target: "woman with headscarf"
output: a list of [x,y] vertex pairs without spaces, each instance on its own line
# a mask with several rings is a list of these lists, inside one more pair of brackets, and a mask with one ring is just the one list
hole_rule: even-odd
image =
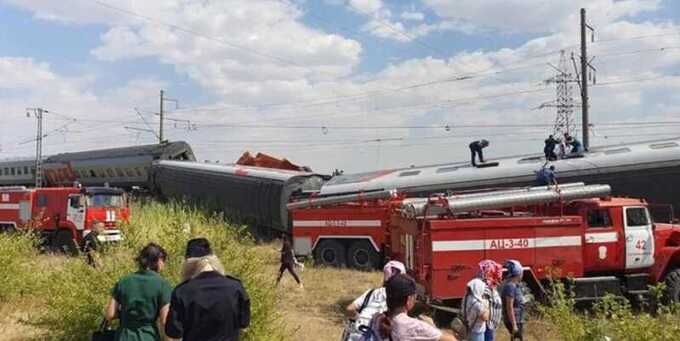
[[489,309],[489,297],[484,295],[487,288],[486,282],[478,278],[473,278],[466,286],[466,292],[463,303],[463,312],[465,320],[464,322],[468,329],[468,340],[473,341],[484,341],[487,328],[487,322],[490,316]]
[[501,265],[492,260],[484,260],[479,263],[479,271],[477,277],[483,281],[486,285],[484,296],[488,298],[489,306],[489,319],[486,323],[486,329],[484,339],[486,341],[494,341],[496,332],[502,318],[502,300],[497,289],[502,280],[502,275],[503,269]]

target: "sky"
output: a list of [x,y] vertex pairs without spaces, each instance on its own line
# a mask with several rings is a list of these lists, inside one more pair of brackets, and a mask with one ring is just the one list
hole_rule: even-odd
[[[44,154],[153,143],[158,142],[160,90],[166,91],[164,139],[189,142],[200,161],[233,163],[244,151],[269,153],[327,174],[336,169],[352,172],[466,160],[469,156],[468,143],[483,137],[492,143],[485,151],[486,158],[541,152],[544,138],[552,132],[556,115],[554,78],[560,68],[575,80],[572,58],[579,61],[579,9],[584,6],[593,35],[588,54],[595,71],[590,71],[590,139],[593,146],[680,136],[680,1],[669,0],[147,0],[0,0],[0,159],[33,156],[35,149],[36,120],[26,108],[44,108]],[[570,81],[575,102],[574,121],[580,123],[579,86]],[[564,65],[559,64],[562,50],[566,59]]]

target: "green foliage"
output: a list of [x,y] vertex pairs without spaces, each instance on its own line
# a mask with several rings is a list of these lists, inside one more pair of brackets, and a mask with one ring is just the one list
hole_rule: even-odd
[[541,316],[557,330],[562,340],[591,340],[595,341],[610,340],[635,341],[642,340],[657,341],[676,340],[680,334],[680,309],[676,306],[664,305],[661,301],[664,289],[662,285],[650,287],[651,304],[642,304],[643,311],[632,306],[629,300],[623,297],[611,295],[606,296],[586,311],[578,311],[572,294],[565,290],[565,286],[561,282],[557,282],[552,285],[550,297],[550,304],[540,307]]
[[[30,319],[48,332],[39,339],[62,340],[87,340],[101,321],[104,307],[110,297],[110,290],[118,279],[128,273],[136,270],[135,258],[140,249],[150,242],[157,242],[170,254],[162,275],[175,285],[179,282],[186,243],[190,238],[205,237],[209,239],[217,256],[221,259],[227,272],[241,279],[251,298],[251,326],[244,335],[243,340],[279,340],[284,338],[281,334],[281,324],[276,309],[276,297],[271,278],[263,271],[265,260],[252,247],[254,243],[241,228],[228,225],[220,215],[207,215],[196,209],[190,209],[179,203],[162,204],[155,202],[147,202],[134,205],[132,209],[132,220],[123,230],[125,240],[119,244],[106,247],[97,254],[98,268],[93,268],[85,263],[82,258],[65,258],[58,265],[40,274],[35,274],[31,280],[38,283],[31,293],[43,303],[45,308]],[[22,262],[31,258],[28,253],[20,254],[9,256]],[[16,272],[24,274],[27,269],[13,265]],[[4,286],[0,283],[0,296]],[[5,259],[1,252],[0,260]]]
[[24,295],[31,291],[34,281],[33,273],[32,269],[35,264],[32,262],[38,254],[37,245],[37,240],[32,234],[24,233],[0,233],[0,273],[0,302],[5,302],[19,295]]

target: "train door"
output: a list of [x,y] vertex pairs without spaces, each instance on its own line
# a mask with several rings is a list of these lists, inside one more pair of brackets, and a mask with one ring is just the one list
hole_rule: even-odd
[[644,207],[624,207],[624,218],[626,258],[625,265],[625,269],[637,269],[651,267],[654,263],[654,241],[651,221],[648,210]]
[[612,212],[607,208],[594,208],[587,211],[587,224],[584,236],[584,268],[586,272],[602,272],[612,270],[617,270],[623,268],[623,258],[624,251],[619,240],[620,228],[616,228],[612,220]]

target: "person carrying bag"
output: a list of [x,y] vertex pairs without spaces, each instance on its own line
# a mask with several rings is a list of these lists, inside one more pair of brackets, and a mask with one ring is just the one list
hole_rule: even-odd
[[111,329],[109,326],[109,321],[104,317],[100,324],[99,329],[92,334],[91,341],[114,341],[115,339],[116,333],[115,329]]

